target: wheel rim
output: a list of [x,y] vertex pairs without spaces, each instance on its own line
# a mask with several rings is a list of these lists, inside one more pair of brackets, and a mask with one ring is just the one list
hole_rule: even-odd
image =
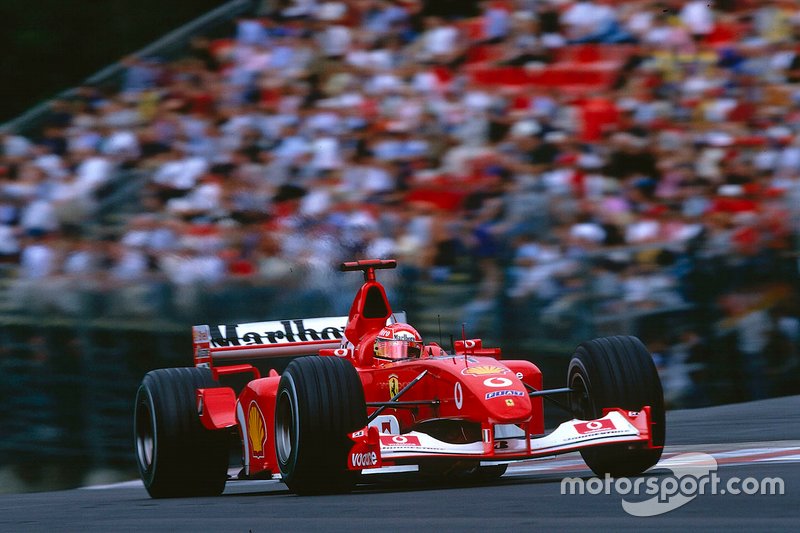
[[275,416],[276,424],[275,436],[276,440],[276,451],[280,463],[284,465],[288,463],[293,450],[293,445],[296,434],[296,418],[294,410],[294,406],[288,391],[282,390],[278,399]]
[[136,420],[136,449],[138,461],[144,470],[149,470],[153,462],[155,445],[155,440],[152,416],[152,413],[147,402],[140,402],[137,407]]
[[584,378],[580,372],[575,372],[570,382],[570,387],[572,390],[570,394],[570,407],[573,413],[579,414],[582,418],[588,418],[592,417],[592,405],[589,393],[589,388]]

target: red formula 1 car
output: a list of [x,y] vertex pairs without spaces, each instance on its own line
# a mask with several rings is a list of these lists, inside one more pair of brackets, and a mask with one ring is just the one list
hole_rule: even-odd
[[[499,348],[484,348],[480,339],[460,339],[447,351],[435,343],[425,343],[400,314],[393,314],[382,285],[376,281],[375,270],[396,267],[394,260],[368,260],[341,264],[341,271],[363,271],[364,279],[347,317],[301,319],[193,328],[195,368],[157,369],[146,374],[136,396],[134,424],[136,457],[142,479],[151,497],[167,497],[220,494],[227,483],[232,435],[240,439],[243,467],[238,478],[263,479],[278,477],[294,492],[302,494],[349,490],[363,473],[415,469],[423,475],[487,478],[502,476],[508,463],[579,450],[588,466],[599,475],[637,475],[655,464],[663,453],[665,418],[661,385],[650,353],[636,337],[620,336],[596,339],[580,344],[569,363],[566,388],[542,390],[542,372],[528,360],[502,360]],[[563,394],[574,418],[545,433],[542,399]],[[259,367],[271,356],[301,356],[291,360],[281,375],[271,368],[263,378]],[[238,393],[231,387],[220,385],[238,374],[249,377]]]

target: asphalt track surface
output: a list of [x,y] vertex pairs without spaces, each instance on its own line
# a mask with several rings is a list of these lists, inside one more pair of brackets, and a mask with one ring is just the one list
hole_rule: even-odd
[[[654,517],[632,517],[622,509],[620,493],[561,495],[561,481],[565,476],[590,477],[578,454],[570,454],[551,459],[519,463],[498,481],[481,485],[429,486],[399,474],[376,484],[362,486],[352,494],[310,497],[293,496],[279,481],[250,481],[229,483],[222,497],[161,500],[150,499],[139,482],[56,492],[0,496],[0,532],[46,531],[249,532],[317,531],[531,531],[535,529],[556,530],[711,530],[796,531],[800,522],[800,396],[668,413],[666,458],[685,452],[711,453],[718,462],[720,479],[780,477],[784,482],[784,495],[699,495],[681,507]],[[669,471],[657,466],[644,477],[669,476]]]

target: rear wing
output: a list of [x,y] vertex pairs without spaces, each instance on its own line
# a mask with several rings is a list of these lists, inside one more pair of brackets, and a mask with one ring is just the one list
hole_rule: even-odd
[[[213,367],[215,362],[227,362],[248,359],[309,355],[318,353],[322,349],[333,349],[341,347],[348,316],[296,319],[210,326],[206,325],[197,325],[192,327],[194,360],[195,366],[206,366]],[[389,317],[387,324],[406,321],[405,312],[398,312]]]

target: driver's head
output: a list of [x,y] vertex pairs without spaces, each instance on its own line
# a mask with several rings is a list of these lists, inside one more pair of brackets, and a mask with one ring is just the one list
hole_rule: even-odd
[[377,335],[374,348],[376,358],[382,361],[397,361],[412,358],[419,358],[421,354],[423,344],[420,334],[410,325],[403,323],[396,323],[384,327]]

